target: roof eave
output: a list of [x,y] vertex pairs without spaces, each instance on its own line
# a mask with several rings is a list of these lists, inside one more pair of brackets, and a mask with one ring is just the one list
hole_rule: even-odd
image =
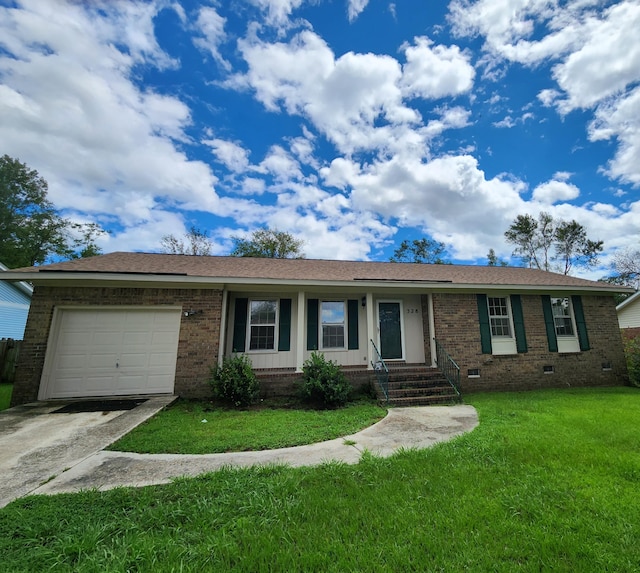
[[250,286],[271,287],[295,287],[309,289],[314,287],[356,289],[360,291],[375,290],[395,291],[470,292],[500,291],[505,292],[560,292],[564,293],[581,292],[611,295],[619,293],[635,293],[634,288],[598,284],[588,285],[552,285],[473,283],[459,283],[436,281],[403,281],[367,279],[347,280],[283,279],[232,277],[191,276],[180,274],[109,273],[52,271],[48,272],[32,271],[17,272],[7,271],[0,274],[0,280],[13,281],[30,281],[36,285],[63,286],[71,281],[80,286],[121,286],[125,283],[131,286],[159,286],[195,288],[222,288],[236,286],[245,290]]

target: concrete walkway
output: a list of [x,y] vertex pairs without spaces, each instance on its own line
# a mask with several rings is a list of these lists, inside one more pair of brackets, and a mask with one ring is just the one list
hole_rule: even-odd
[[[142,486],[167,483],[179,476],[194,476],[226,467],[244,467],[259,464],[284,464],[292,466],[307,466],[335,460],[351,464],[358,463],[364,451],[386,458],[401,448],[424,448],[469,431],[478,425],[477,413],[473,407],[466,405],[401,408],[390,409],[388,414],[382,421],[353,435],[317,444],[272,450],[204,455],[181,455],[175,454],[153,455],[103,451],[105,447],[169,403],[169,397],[152,399],[131,411],[91,414],[60,414],[40,413],[41,421],[30,428],[41,436],[31,448],[20,448],[21,437],[30,427],[28,423],[11,431],[11,424],[4,423],[3,416],[12,410],[0,414],[0,475],[6,476],[0,487],[0,508],[20,496],[28,494],[51,494],[92,489],[104,490],[120,486]],[[64,416],[85,416],[70,424],[73,428],[62,429]],[[51,421],[51,416],[60,417]]]

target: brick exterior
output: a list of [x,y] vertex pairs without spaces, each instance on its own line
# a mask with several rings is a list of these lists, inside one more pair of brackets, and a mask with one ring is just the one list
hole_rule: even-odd
[[622,337],[625,341],[634,339],[640,337],[640,327],[634,327],[630,328],[624,328],[620,329]]
[[[436,337],[461,368],[461,385],[464,393],[488,390],[522,390],[547,387],[604,386],[625,384],[628,380],[626,366],[613,297],[582,295],[582,299],[591,350],[569,354],[549,353],[540,295],[521,295],[528,351],[518,355],[498,356],[482,354],[476,294],[433,294]],[[479,369],[481,378],[468,378],[468,369]],[[544,374],[543,366],[553,366],[554,374]],[[611,371],[602,370],[605,363],[611,364]]]
[[211,396],[207,382],[210,367],[217,361],[220,336],[222,294],[219,290],[203,289],[117,288],[69,287],[62,288],[37,286],[33,295],[22,348],[17,368],[12,398],[12,406],[36,400],[42,375],[54,308],[58,306],[136,306],[141,307],[176,306],[201,312],[189,317],[182,316],[177,355],[175,393],[187,398],[201,398]]
[[[434,294],[433,296],[435,336],[461,368],[461,384],[463,392],[490,390],[520,390],[547,387],[614,385],[626,383],[628,379],[621,337],[614,302],[611,296],[582,296],[584,310],[591,350],[572,354],[549,353],[540,295],[521,295],[528,348],[528,353],[506,356],[494,356],[481,353],[479,319],[475,294]],[[17,369],[12,398],[12,406],[36,400],[42,375],[54,308],[58,306],[134,306],[138,307],[175,306],[200,312],[189,317],[182,316],[178,347],[175,384],[175,393],[187,398],[206,398],[211,396],[207,381],[210,368],[217,361],[222,313],[222,291],[210,289],[125,288],[93,287],[51,287],[37,286],[34,292]],[[295,388],[294,380],[300,376],[292,373],[260,372],[262,396],[289,394]],[[422,295],[424,343],[426,363],[430,365],[429,324],[427,296]],[[345,372],[358,388],[365,387],[371,379],[371,371],[346,368]],[[468,369],[480,370],[480,378],[467,378]],[[554,374],[543,373],[543,366],[553,366]],[[611,364],[611,371],[602,370],[604,363]]]

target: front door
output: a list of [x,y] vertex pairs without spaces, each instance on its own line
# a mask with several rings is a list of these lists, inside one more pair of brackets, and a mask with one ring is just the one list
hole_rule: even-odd
[[402,359],[402,342],[400,302],[379,302],[378,306],[380,334],[380,352],[383,359]]

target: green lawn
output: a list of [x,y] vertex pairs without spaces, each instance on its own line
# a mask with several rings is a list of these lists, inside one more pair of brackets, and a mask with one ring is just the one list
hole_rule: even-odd
[[640,394],[636,388],[591,389],[472,395],[466,399],[480,412],[480,426],[468,434],[426,450],[405,450],[386,460],[367,455],[357,466],[333,463],[311,468],[272,467],[224,470],[194,479],[181,479],[170,485],[21,499],[0,510],[0,551],[4,571],[361,571],[630,572],[640,570],[640,438]]
[[9,408],[12,393],[13,385],[11,384],[0,384],[0,411]]
[[272,449],[314,443],[352,434],[377,422],[386,415],[386,411],[371,400],[360,400],[340,409],[330,410],[295,409],[288,407],[264,407],[247,410],[238,410],[212,407],[202,402],[179,401],[155,416],[112,445],[109,449],[142,453],[182,453],[197,454],[236,451]]

